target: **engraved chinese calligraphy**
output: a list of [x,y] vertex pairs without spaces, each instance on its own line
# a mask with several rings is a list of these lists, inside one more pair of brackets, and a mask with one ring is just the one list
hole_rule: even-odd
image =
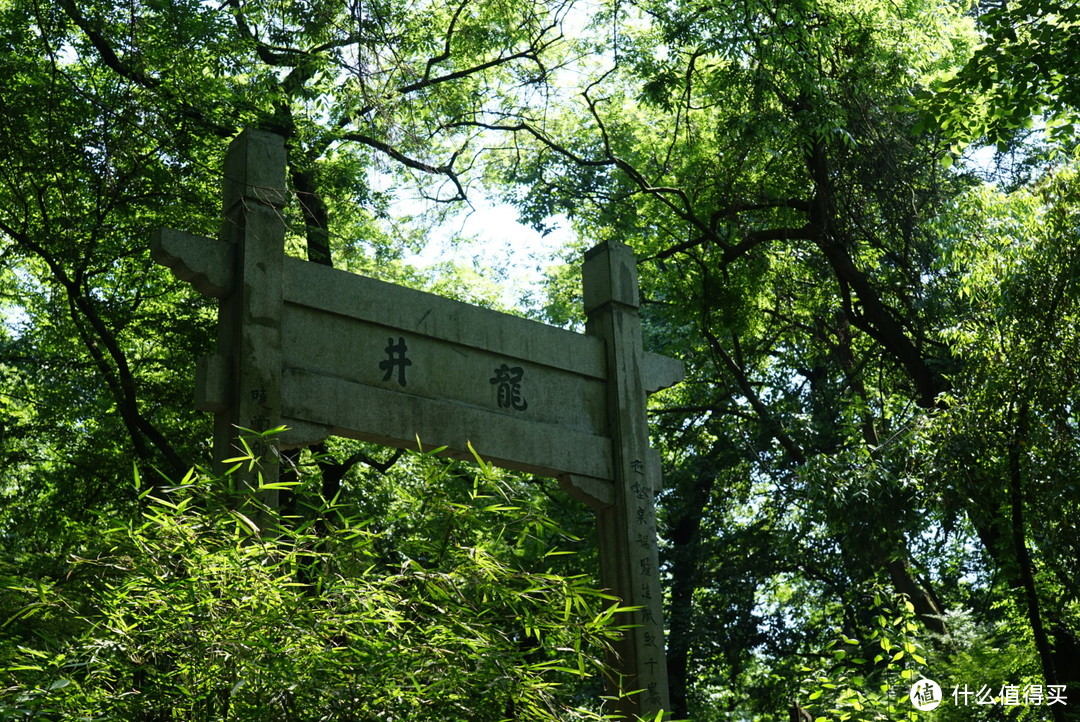
[[510,367],[504,363],[494,370],[495,376],[490,379],[491,384],[497,385],[497,399],[499,407],[522,411],[528,408],[527,402],[522,398],[521,385],[524,372],[523,367]]
[[387,358],[379,363],[379,368],[386,371],[382,381],[389,381],[392,377],[395,366],[397,367],[397,382],[402,386],[406,386],[405,368],[412,365],[412,361],[408,359],[405,355],[408,349],[406,344],[404,338],[399,336],[397,345],[393,343],[393,338],[388,338],[385,350],[387,354]]

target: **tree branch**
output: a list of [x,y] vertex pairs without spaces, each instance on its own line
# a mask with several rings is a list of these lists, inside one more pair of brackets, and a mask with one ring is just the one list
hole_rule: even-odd
[[451,44],[457,22],[461,14],[471,0],[463,0],[457,7],[452,17],[446,32],[444,44],[442,52],[435,56],[428,58],[420,84],[427,83],[430,79],[430,74],[432,69],[435,65],[445,61],[451,57]]
[[342,133],[339,138],[343,140],[349,140],[361,143],[377,150],[385,154],[406,166],[429,174],[442,175],[449,179],[455,186],[457,193],[453,198],[445,199],[433,199],[440,202],[449,202],[466,199],[468,195],[452,167],[453,160],[457,158],[455,154],[450,163],[439,166],[433,166],[410,157],[385,142],[359,132]]
[[892,354],[915,385],[919,405],[925,408],[935,407],[937,395],[947,388],[944,379],[929,366],[919,350],[884,304],[866,273],[859,269],[842,241],[837,234],[832,186],[829,176],[824,146],[819,142],[814,144],[805,161],[815,186],[815,199],[812,205],[810,222],[815,231],[813,240],[829,262],[841,286],[842,294],[847,295],[847,288],[854,292],[862,307],[862,313],[855,313],[848,299],[844,305],[853,325],[867,333]]
[[704,328],[703,333],[712,350],[721,360],[723,364],[736,380],[742,394],[752,406],[763,425],[787,452],[796,465],[805,463],[806,457],[802,450],[787,434],[779,420],[775,419],[754,390],[743,370],[727,352],[714,334],[709,329]]
[[235,128],[220,125],[208,119],[204,113],[195,107],[179,99],[159,79],[138,70],[122,60],[116,53],[106,37],[81,13],[73,0],[59,0],[60,7],[64,12],[86,35],[96,50],[102,62],[110,69],[122,77],[128,79],[141,87],[159,92],[165,99],[176,104],[182,116],[189,118],[209,130],[218,137],[229,138],[235,135]]
[[81,13],[73,0],[59,0],[59,4],[65,13],[85,34],[97,51],[103,63],[118,74],[146,88],[156,88],[161,85],[161,81],[137,70],[121,60],[103,34],[95,28],[85,16]]

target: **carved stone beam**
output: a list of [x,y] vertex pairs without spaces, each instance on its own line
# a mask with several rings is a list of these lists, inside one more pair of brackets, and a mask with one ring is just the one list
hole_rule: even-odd
[[232,285],[234,257],[232,245],[224,240],[208,238],[170,229],[161,229],[152,234],[150,244],[151,256],[155,262],[170,269],[175,277],[192,284],[202,295],[215,298],[223,298],[229,294]]

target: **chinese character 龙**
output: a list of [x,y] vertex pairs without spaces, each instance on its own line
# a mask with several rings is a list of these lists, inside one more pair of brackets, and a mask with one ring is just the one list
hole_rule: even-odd
[[498,405],[502,408],[509,408],[519,411],[524,411],[527,407],[527,403],[521,396],[521,384],[524,372],[523,367],[509,367],[504,363],[494,371],[495,376],[490,379],[490,384],[498,384],[497,393]]

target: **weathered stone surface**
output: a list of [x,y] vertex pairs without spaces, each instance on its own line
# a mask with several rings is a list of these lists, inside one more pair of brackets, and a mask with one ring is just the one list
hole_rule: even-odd
[[288,203],[289,195],[285,182],[286,154],[283,139],[279,136],[263,131],[245,130],[230,145],[224,164],[223,203],[227,216],[239,204],[255,203],[281,209]]
[[446,446],[450,457],[469,459],[468,442],[486,460],[499,466],[551,477],[569,473],[608,479],[612,478],[611,441],[606,437],[523,419],[443,398],[411,397],[389,388],[379,388],[295,369],[286,369],[283,401],[286,423],[291,419],[328,426],[333,434],[401,448],[417,449],[417,439],[427,449]]
[[620,243],[608,242],[597,245],[586,252],[583,273],[583,297],[584,309],[587,315],[602,306],[618,305],[631,309],[639,309],[640,302],[635,259],[628,246]]
[[286,261],[285,298],[288,303],[325,311],[332,314],[359,319],[396,329],[406,329],[463,346],[526,358],[535,363],[562,369],[593,378],[604,378],[604,345],[596,339],[519,317],[474,306],[450,299],[288,257]]
[[152,235],[150,245],[152,258],[159,264],[168,267],[178,279],[191,283],[202,294],[209,297],[222,298],[228,294],[231,288],[233,272],[233,256],[231,246],[222,240],[208,238],[170,229],[161,229]]
[[[341,379],[391,391],[401,396],[394,404],[401,411],[426,398],[442,398],[507,417],[508,421],[521,420],[554,425],[596,435],[607,434],[603,380],[524,359],[511,347],[502,354],[446,341],[415,331],[392,330],[387,327],[286,305],[282,328],[287,342],[283,352],[284,365],[330,379]],[[335,339],[335,344],[324,343],[327,338]]]
[[614,503],[614,484],[612,480],[607,478],[598,478],[573,474],[565,474],[558,477],[559,487],[573,498],[585,504],[596,511],[608,508]]
[[685,376],[685,367],[682,361],[668,357],[648,352],[644,352],[642,361],[643,383],[646,393],[651,394],[657,391],[671,387],[682,381]]
[[[280,137],[260,131],[245,131],[232,142],[226,155],[223,188],[224,219],[221,237],[232,250],[233,261],[231,290],[219,307],[217,354],[226,359],[228,404],[215,414],[214,454],[218,470],[224,469],[223,459],[234,457],[240,445],[238,439],[245,429],[260,432],[279,425],[282,417],[281,400],[282,347],[281,328],[285,224],[279,209],[287,199],[284,143]],[[269,439],[257,446],[258,464],[241,472],[253,487],[261,481],[275,483],[279,472],[278,439]],[[268,505],[276,505],[276,490],[263,493],[261,500]]]
[[196,390],[195,409],[218,413],[227,411],[233,402],[229,395],[230,377],[229,359],[219,354],[213,354],[202,357],[198,362],[196,369]]
[[669,707],[669,699],[654,501],[656,490],[660,488],[659,464],[648,444],[645,374],[638,306],[637,274],[632,250],[624,244],[608,242],[587,251],[583,268],[583,287],[587,317],[586,332],[604,341],[607,354],[607,405],[614,466],[613,504],[598,510],[601,582],[619,596],[623,604],[640,608],[622,615],[621,623],[631,625],[615,647],[614,666],[624,671],[623,690],[643,690],[619,706],[619,711],[630,717],[638,715],[651,719],[656,713]]

